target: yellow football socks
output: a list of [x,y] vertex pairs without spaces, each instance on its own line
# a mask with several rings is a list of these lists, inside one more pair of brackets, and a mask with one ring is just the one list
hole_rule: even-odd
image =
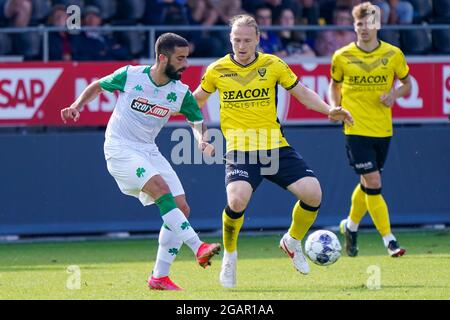
[[289,235],[297,240],[302,240],[316,219],[319,207],[312,207],[300,201],[298,201],[295,205],[292,212],[292,221],[291,225],[289,229]]
[[229,212],[228,206],[223,212],[222,218],[223,222],[223,240],[225,251],[229,253],[236,251],[238,238],[239,233],[244,221],[243,211],[241,216],[234,219],[227,214],[227,208]]
[[366,198],[366,194],[362,189],[360,184],[358,184],[355,188],[352,195],[351,201],[351,205],[349,217],[352,222],[358,225],[364,216],[367,211]]
[[366,189],[366,204],[369,212],[376,227],[378,231],[381,235],[383,237],[391,233],[388,209],[387,205],[381,193],[381,189]]

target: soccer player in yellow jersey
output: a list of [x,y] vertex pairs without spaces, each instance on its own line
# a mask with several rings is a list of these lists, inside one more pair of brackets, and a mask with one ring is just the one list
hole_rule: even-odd
[[210,95],[218,89],[220,97],[220,116],[221,128],[227,143],[226,183],[227,205],[223,213],[223,238],[225,250],[220,277],[220,282],[224,287],[231,288],[236,286],[237,239],[244,220],[244,212],[253,193],[261,182],[265,178],[292,192],[298,200],[293,209],[291,226],[280,242],[280,246],[292,259],[295,269],[304,274],[309,273],[309,266],[302,252],[300,242],[316,218],[322,197],[320,185],[313,172],[306,164],[302,157],[289,145],[284,136],[276,113],[277,87],[278,83],[307,107],[326,115],[333,120],[344,121],[351,126],[352,118],[348,111],[340,107],[331,107],[320,99],[316,93],[302,85],[286,63],[274,55],[260,53],[256,51],[259,41],[259,28],[253,17],[246,15],[239,15],[231,19],[231,31],[230,36],[233,52],[211,64],[207,69],[199,87],[195,90],[194,95],[198,102],[199,106],[203,106]]
[[[405,249],[401,248],[391,231],[389,217],[388,208],[381,192],[381,173],[386,159],[391,138],[393,134],[392,117],[392,107],[396,99],[409,94],[411,85],[408,66],[402,51],[398,48],[377,39],[377,30],[380,26],[378,19],[379,9],[368,2],[355,6],[352,12],[354,19],[354,26],[358,40],[336,51],[332,59],[331,72],[332,79],[329,92],[331,105],[341,105],[350,111],[355,121],[355,126],[344,125],[347,153],[350,164],[359,176],[360,180],[352,194],[350,212],[348,218],[340,222],[341,232],[345,234],[347,255],[354,257],[358,254],[357,237],[358,226],[365,213],[369,212],[378,231],[381,235],[389,254],[393,257],[399,257],[405,253]],[[394,90],[393,84],[396,77],[402,84]]]

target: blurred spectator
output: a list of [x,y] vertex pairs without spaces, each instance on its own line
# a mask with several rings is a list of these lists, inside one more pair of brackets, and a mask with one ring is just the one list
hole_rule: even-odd
[[[190,55],[196,57],[223,56],[223,45],[220,40],[210,36],[207,27],[214,24],[218,21],[218,16],[215,11],[209,0],[199,0],[195,1],[181,0],[148,0],[146,4],[146,11],[143,22],[150,25],[205,25],[205,32],[197,31],[179,31],[175,32],[189,41]],[[165,30],[156,34],[156,37],[165,32],[170,32],[170,27]]]
[[[112,35],[107,34],[97,31],[86,31],[76,38],[75,50],[74,55],[74,60],[88,60],[92,61],[107,60],[126,60],[131,58],[127,49],[122,47],[113,37]],[[83,18],[83,26],[92,27],[102,26],[102,19],[98,7],[92,6],[87,6],[84,11]]]
[[[74,43],[73,45],[73,36],[67,32],[62,31],[60,32],[49,32],[49,60],[59,60],[68,61],[72,60]],[[65,27],[68,16],[64,5],[55,5],[52,10],[48,18],[48,26],[54,26]]]
[[158,12],[147,10],[147,7],[151,7],[153,2],[157,1],[145,0],[113,0],[115,1],[107,0],[88,0],[89,4],[97,6],[101,9],[102,17],[104,19],[108,19],[112,24],[119,25],[135,25],[139,23],[142,19],[144,23],[149,22],[144,20],[147,19],[146,15],[150,12],[158,14]]
[[[295,57],[297,58],[309,56],[315,56],[314,52],[304,40],[304,35],[299,32],[290,30],[286,30],[279,33],[281,40],[283,50],[281,51],[286,54],[280,57]],[[278,20],[278,24],[282,26],[295,26],[295,18],[292,9],[288,8],[284,8],[281,12]]]
[[290,7],[291,3],[290,1],[274,0],[264,0],[264,4],[263,5],[271,10],[273,19],[276,19],[280,14],[283,7]]
[[295,4],[292,7],[295,15],[301,24],[305,24],[314,25],[318,24],[320,15],[320,11],[319,2],[312,0],[297,0]]
[[[218,19],[217,24],[222,25],[228,25],[230,20],[233,16],[246,13],[243,9],[241,0],[230,0],[226,1],[218,0],[211,0],[209,1],[216,11],[218,15]],[[229,31],[226,32],[229,33]]]
[[194,23],[199,24],[205,27],[201,37],[196,39],[196,44],[197,50],[194,51],[193,56],[210,56],[217,57],[222,56],[232,49],[229,40],[229,30],[223,31],[209,31],[209,26],[218,25],[228,25],[230,19],[234,16],[245,12],[241,7],[241,0],[235,0],[225,1],[217,0],[188,0],[188,5],[189,5]]
[[[265,53],[273,54],[282,56],[287,54],[283,51],[281,40],[277,33],[270,31],[261,31],[260,37],[259,50]],[[261,28],[265,27],[272,26],[272,13],[270,8],[266,6],[262,6],[257,8],[255,14],[255,18],[260,27]]]
[[242,8],[247,12],[253,15],[254,15],[257,8],[263,5],[264,5],[264,0],[242,0]]
[[32,10],[32,4],[31,0],[4,0],[0,2],[0,9],[1,11],[0,16],[3,20],[4,17],[9,22],[8,25],[14,27],[24,27],[28,26],[31,18]]
[[408,24],[412,23],[414,16],[414,9],[411,3],[406,1],[392,0],[373,0],[372,3],[380,7],[381,11],[381,24]]
[[296,14],[300,12],[296,6],[296,2],[299,0],[242,0],[242,6],[243,10],[255,16],[257,9],[263,6],[268,7],[272,12],[272,16],[275,21],[280,14],[282,9],[287,7],[293,9]]
[[355,6],[359,4],[364,1],[358,0],[318,0],[318,4],[320,8],[320,17],[321,17],[326,21],[322,21],[322,23],[327,24],[333,24],[333,15],[336,8],[341,7],[353,8]]
[[[146,4],[146,12],[143,19],[143,22],[148,25],[189,25],[194,22],[188,6],[186,0],[148,0]],[[176,32],[181,36],[187,39],[189,43],[190,53],[191,55],[195,49],[194,41],[193,40],[196,36],[196,34],[192,32]],[[165,32],[169,32],[170,28],[161,32],[156,32],[156,38]]]
[[[356,35],[354,31],[348,30],[326,30],[328,31],[321,32],[318,36],[315,43],[315,47],[316,53],[320,56],[331,56],[335,51],[344,46],[356,40]],[[353,24],[353,20],[350,9],[347,7],[339,7],[334,10],[333,16],[333,24],[341,26],[350,26]]]
[[192,18],[189,13],[189,9],[187,5],[187,0],[147,0],[146,5],[146,12],[143,19],[143,22],[148,25],[187,25],[192,22]]
[[216,9],[212,4],[211,1],[205,0],[188,0],[187,3],[190,9],[193,20],[198,24],[200,24],[206,27],[214,25],[219,21],[219,15]]
[[[296,0],[292,6],[294,14],[296,18],[296,22],[300,24],[307,25],[316,25],[319,23],[320,15],[320,10],[318,2],[313,0]],[[308,39],[312,39],[316,38],[317,32],[315,31],[307,31],[306,34]]]
[[[0,16],[4,22],[0,24],[9,27],[25,27],[29,26],[32,14],[33,6],[31,0],[4,0],[0,2],[0,8],[2,12]],[[36,58],[40,55],[41,43],[41,35],[38,33],[23,32],[25,33],[16,33],[9,35],[12,42],[12,53],[21,55],[26,60],[32,60]]]
[[224,49],[228,41],[224,36],[224,35],[217,31],[210,31],[208,27],[219,24],[220,17],[218,11],[211,0],[188,0],[187,4],[188,4],[192,16],[193,24],[204,26],[203,31],[195,31],[195,36],[190,38],[193,41],[194,47],[192,54],[193,57],[217,57],[222,56],[226,53]]

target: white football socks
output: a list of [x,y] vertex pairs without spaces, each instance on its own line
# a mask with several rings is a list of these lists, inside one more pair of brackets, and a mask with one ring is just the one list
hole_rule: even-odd
[[356,223],[351,220],[349,216],[347,219],[347,223],[346,225],[347,229],[351,231],[352,232],[356,232],[358,231],[359,223]]
[[169,275],[170,268],[176,257],[183,243],[177,236],[177,234],[163,226],[162,227],[159,236],[158,240],[159,244],[155,266],[153,272],[153,276],[157,278],[164,277]]
[[233,251],[234,252],[229,252],[225,250],[224,252],[223,259],[224,260],[236,260],[237,258],[237,250]]
[[396,241],[396,240],[395,236],[391,233],[387,234],[387,235],[383,237],[383,240],[385,247],[388,247],[389,242],[393,240]]
[[188,245],[195,254],[197,253],[198,249],[202,243],[197,234],[188,221],[182,212],[177,208],[175,208],[170,211],[162,216],[164,223],[176,234],[179,239]]

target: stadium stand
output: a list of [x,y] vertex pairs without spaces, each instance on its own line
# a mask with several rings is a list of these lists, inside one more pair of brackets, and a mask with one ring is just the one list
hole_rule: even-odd
[[[95,6],[99,8],[103,21],[108,22],[115,17],[118,11],[117,5],[117,1],[113,0],[87,0],[85,4]],[[121,3],[124,1],[120,1]]]
[[401,47],[406,55],[407,54],[417,55],[426,54],[430,52],[431,48],[431,34],[426,30],[401,30]]
[[31,19],[29,25],[31,26],[38,25],[42,23],[46,23],[46,21],[51,11],[52,3],[48,0],[32,0],[32,10]]
[[432,8],[431,1],[427,0],[409,0],[409,1],[412,5],[414,9],[414,13],[413,22],[416,23],[420,23],[424,21],[428,21],[429,19],[432,15]]
[[433,3],[433,18],[438,21],[445,23],[449,23],[450,21],[450,0],[434,0]]
[[[121,21],[125,24],[130,24],[139,22],[144,16],[145,12],[146,5],[146,1],[142,0],[129,0],[127,1],[118,1],[118,7],[117,14],[115,18],[120,21]],[[154,1],[148,1],[149,3]],[[118,24],[116,21],[114,24]]]
[[400,38],[400,32],[397,30],[381,30],[379,34],[380,39],[382,40],[398,47],[401,47]]
[[[83,10],[85,5],[85,1],[83,0],[52,0],[52,3],[53,5],[58,4],[62,4],[66,6],[74,5],[78,6]],[[37,1],[41,1],[43,0],[39,0]]]
[[443,54],[450,54],[450,30],[433,30],[432,33],[433,45],[434,53]]
[[9,54],[12,50],[12,43],[11,39],[8,34],[6,34],[0,33],[0,43],[2,44],[0,47],[0,55],[5,55]]
[[[180,33],[188,39],[191,44],[191,57],[218,57],[229,51],[229,45],[226,31],[210,31],[209,26],[225,26],[229,15],[246,12],[254,14],[257,8],[263,5],[271,9],[274,26],[279,20],[279,15],[284,8],[290,8],[295,16],[295,25],[333,25],[333,13],[336,7],[346,7],[350,9],[356,0],[340,0],[336,1],[284,0],[230,1],[225,7],[222,2],[215,0],[62,0],[0,0],[0,27],[21,27],[52,26],[48,19],[56,5],[68,6],[73,5],[79,6],[84,16],[86,8],[97,7],[102,25],[111,26],[203,26],[204,30],[200,31],[184,30]],[[383,19],[388,23],[408,23],[413,9],[412,24],[450,24],[450,0],[418,0],[398,1],[399,7],[393,8],[390,1],[382,0],[373,0],[388,12],[396,12],[396,18],[383,12]],[[445,54],[449,52],[449,29],[435,30],[399,30],[389,29],[380,31],[380,39],[400,47],[408,54]],[[43,32],[6,33],[0,31],[1,46],[0,56],[22,56],[24,60],[43,60]],[[150,33],[146,30],[134,31],[116,31],[108,35],[109,41],[124,48],[128,53],[113,57],[120,60],[149,57],[148,46]],[[320,31],[307,31],[303,41],[312,48],[317,47],[315,41]],[[60,42],[50,41],[48,52],[59,50]],[[63,57],[61,53],[48,58],[52,60],[58,60],[55,56]],[[72,54],[69,59],[77,61],[77,54]],[[330,54],[314,51],[317,56]],[[71,33],[70,37],[76,39],[79,35]],[[54,40],[55,36],[49,35],[49,39]],[[156,37],[163,31],[156,31]]]

